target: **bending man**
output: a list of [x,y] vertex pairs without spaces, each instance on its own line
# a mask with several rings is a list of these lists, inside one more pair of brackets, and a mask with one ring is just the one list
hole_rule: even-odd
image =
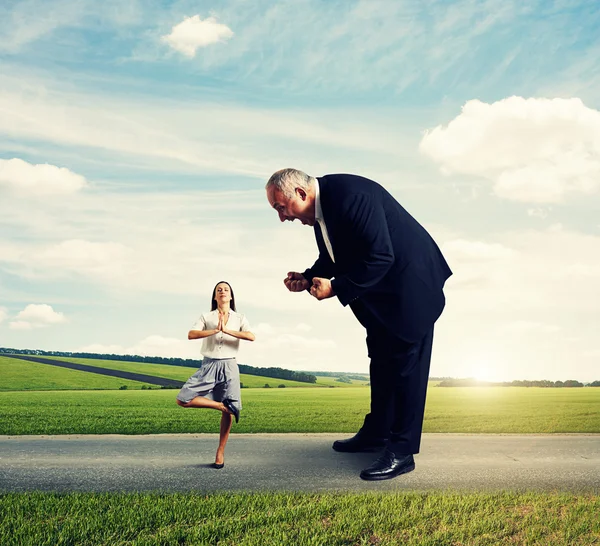
[[290,272],[283,281],[291,292],[307,291],[319,300],[336,296],[343,306],[349,306],[358,320],[366,328],[368,354],[370,358],[371,406],[358,433],[350,439],[334,441],[333,450],[347,452],[375,451],[384,448],[382,456],[359,474],[365,480],[390,479],[415,468],[413,455],[419,452],[432,345],[434,324],[445,306],[443,286],[451,271],[435,242],[423,227],[379,184],[363,177],[347,174],[334,174],[315,178],[295,169],[283,169],[273,174],[266,185],[267,199],[282,221],[299,219],[303,225],[313,226],[319,253],[316,262],[303,272]]

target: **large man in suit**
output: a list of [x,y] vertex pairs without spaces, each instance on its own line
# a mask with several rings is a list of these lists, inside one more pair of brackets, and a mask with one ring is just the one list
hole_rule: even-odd
[[281,221],[298,219],[305,225],[314,226],[319,255],[315,263],[303,272],[290,272],[283,281],[291,292],[307,291],[319,300],[336,296],[343,306],[349,306],[358,320],[366,328],[368,354],[370,358],[371,407],[358,433],[350,439],[334,441],[333,450],[351,452],[383,450],[382,456],[359,474],[365,480],[389,479],[415,469],[413,454],[419,452],[432,345],[434,324],[445,306],[443,286],[451,271],[435,242],[423,227],[378,183],[363,177],[346,174],[334,174],[315,178],[295,169],[284,169],[272,174],[266,186],[268,202],[277,212]]

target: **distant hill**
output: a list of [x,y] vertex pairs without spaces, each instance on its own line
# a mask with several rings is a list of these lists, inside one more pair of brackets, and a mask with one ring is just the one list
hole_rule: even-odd
[[351,380],[362,381],[369,381],[369,374],[360,374],[349,372],[332,372],[310,371],[304,371],[300,373],[305,373],[310,375],[314,375],[318,377],[325,377],[336,378],[343,377]]
[[[361,381],[370,381],[369,373],[362,374],[353,372],[349,372],[317,371],[303,371],[303,373],[314,375],[318,377],[334,377],[332,378],[344,377],[352,380]],[[438,381],[451,380],[454,378],[448,377],[429,377],[429,381]]]
[[[159,357],[151,357],[135,355],[123,355],[57,351],[48,351],[33,349],[24,349],[0,348],[0,354],[16,354],[65,357],[123,361],[191,367],[198,367],[198,359],[190,359]],[[264,368],[241,364],[239,364],[240,373],[265,377],[290,380],[313,384],[317,382],[317,377],[312,374],[284,369],[275,367]]]
[[559,387],[571,388],[575,388],[587,386],[600,386],[600,381],[595,381],[589,384],[585,384],[575,380],[558,381],[540,380],[516,380],[509,382],[494,382],[480,381],[473,378],[449,378],[442,381],[436,386],[441,387],[480,387],[484,386],[519,387],[538,387],[555,388]]

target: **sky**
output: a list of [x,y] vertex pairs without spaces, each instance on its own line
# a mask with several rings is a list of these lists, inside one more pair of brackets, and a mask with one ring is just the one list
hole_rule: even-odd
[[303,271],[317,259],[313,230],[296,222],[281,224],[266,200],[264,184],[280,168],[295,167],[312,175],[355,173],[380,182],[429,231],[439,245],[454,273],[445,286],[446,309],[436,324],[431,375],[502,381],[533,379],[599,381],[600,375],[600,5],[593,1],[433,0],[156,1],[4,0],[0,8],[0,347],[200,358],[200,341],[187,341],[187,331],[209,307],[212,289],[219,280],[231,282],[239,311],[246,315],[258,339],[243,344],[237,361],[255,366],[317,371],[368,372],[365,331],[335,297],[319,302],[306,293],[288,293],[282,282],[288,271]]

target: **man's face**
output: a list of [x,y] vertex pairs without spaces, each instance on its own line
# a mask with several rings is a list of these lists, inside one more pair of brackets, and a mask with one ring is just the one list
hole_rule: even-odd
[[292,222],[297,219],[304,225],[314,226],[315,220],[315,201],[310,199],[304,190],[300,188],[296,188],[294,192],[294,196],[291,198],[286,197],[284,193],[272,186],[267,189],[267,197],[271,206],[277,211],[281,222],[288,220]]

